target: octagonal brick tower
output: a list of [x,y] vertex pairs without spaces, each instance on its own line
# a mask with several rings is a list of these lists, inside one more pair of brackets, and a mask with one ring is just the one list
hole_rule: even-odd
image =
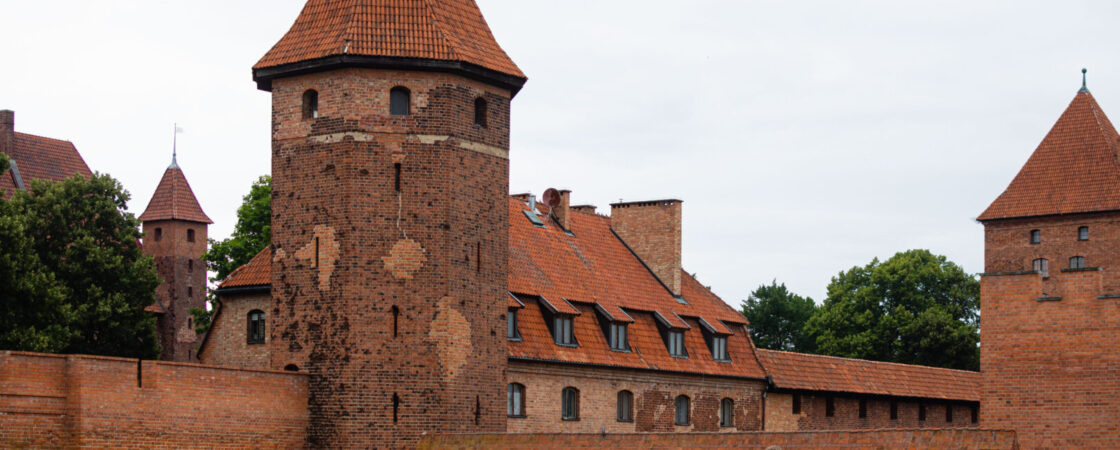
[[412,447],[424,432],[501,432],[505,430],[504,382],[507,354],[504,338],[507,286],[509,102],[527,79],[497,44],[474,0],[309,0],[289,32],[252,68],[259,89],[272,92],[272,177],[273,310],[268,314],[272,368],[305,371],[311,375],[309,444],[316,447]]

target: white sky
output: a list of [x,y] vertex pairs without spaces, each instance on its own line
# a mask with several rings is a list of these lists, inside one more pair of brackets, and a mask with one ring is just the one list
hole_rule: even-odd
[[[1002,191],[1080,87],[1080,68],[1089,67],[1089,87],[1105,110],[1120,115],[1120,61],[1118,57],[1120,3],[1104,1],[704,1],[477,0],[500,43],[531,79],[514,102],[510,190],[540,194],[548,187],[572,188],[574,203],[594,203],[607,212],[611,202],[671,197],[684,199],[684,266],[734,306],[758,285],[776,279],[821,302],[830,278],[840,271],[911,248],[927,248],[961,264],[969,272],[983,271],[982,227],[973,219]],[[141,213],[170,159],[173,122],[187,130],[179,139],[180,163],[206,212],[215,220],[210,236],[223,239],[233,230],[236,209],[252,180],[269,171],[270,94],[255,89],[249,68],[283,35],[300,11],[304,0],[212,1],[43,1],[7,3],[0,17],[0,108],[16,110],[16,130],[73,141],[92,169],[113,174],[134,195],[129,210]]]

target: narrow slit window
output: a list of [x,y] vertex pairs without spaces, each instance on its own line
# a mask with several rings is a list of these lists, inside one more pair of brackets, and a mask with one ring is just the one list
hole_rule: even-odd
[[507,338],[511,340],[520,340],[521,338],[518,328],[518,310],[510,310],[507,315]]
[[398,417],[400,402],[400,397],[395,392],[392,397],[392,403],[393,423],[398,423]]
[[977,405],[973,405],[970,407],[971,419],[971,423],[978,423],[978,412],[979,408]]
[[253,310],[248,315],[247,338],[248,344],[262,344],[265,340],[265,315],[263,311],[259,310]]
[[158,227],[154,229],[154,240],[158,242],[162,240],[162,229]]
[[1030,231],[1030,243],[1033,244],[1039,244],[1041,241],[1041,231],[1036,229]]
[[858,417],[861,418],[866,418],[867,416],[867,400],[865,399],[860,399],[859,402],[859,408]]
[[690,400],[686,395],[681,395],[675,398],[675,425],[682,426],[686,426],[690,424]]
[[512,417],[525,417],[524,404],[525,386],[518,383],[512,383],[507,386],[507,416]]
[[481,410],[480,396],[476,395],[475,416],[475,424],[476,426],[480,424]]
[[188,229],[187,232],[187,242],[195,242],[195,230],[193,229]]
[[792,414],[801,414],[801,396],[798,394],[792,394]]
[[481,97],[475,99],[474,106],[474,124],[483,127],[487,127],[487,103],[485,99]]
[[618,391],[617,398],[617,422],[633,422],[633,393],[627,390]]
[[898,405],[897,400],[890,400],[890,416],[889,416],[891,420],[898,420]]
[[309,90],[305,91],[302,98],[302,119],[307,120],[317,118],[319,117],[318,92],[310,88]]
[[187,297],[189,298],[193,298],[193,287],[189,286],[187,288]]
[[188,271],[189,273],[193,273],[193,260],[188,260]]
[[394,304],[391,308],[393,324],[393,338],[397,338],[398,336],[399,311],[399,307]]
[[1082,226],[1078,228],[1078,239],[1082,241],[1085,241],[1089,240],[1089,227],[1087,226]]
[[918,408],[918,421],[922,421],[926,420],[926,409],[925,404],[919,403]]
[[410,115],[410,91],[404,87],[398,86],[390,89],[390,115],[401,116]]
[[730,427],[734,426],[733,407],[733,400],[729,398],[725,398],[721,400],[720,413],[720,423],[721,427]]
[[319,265],[320,237],[315,237],[314,244],[314,259],[312,268],[317,268]]
[[947,405],[946,406],[946,413],[945,418],[947,423],[949,423],[953,422],[953,408],[951,404]]
[[402,163],[394,163],[394,188],[396,192],[401,192],[401,181]]
[[826,417],[833,417],[835,413],[835,405],[833,397],[829,396],[830,397],[826,397],[826,411],[825,413]]
[[562,390],[562,420],[578,420],[579,416],[579,391],[573,387],[567,387]]
[[1085,268],[1085,258],[1082,256],[1075,256],[1070,258],[1069,263],[1069,268],[1074,269],[1078,269]]
[[476,272],[481,274],[481,242],[476,242],[476,256],[475,260],[476,264]]

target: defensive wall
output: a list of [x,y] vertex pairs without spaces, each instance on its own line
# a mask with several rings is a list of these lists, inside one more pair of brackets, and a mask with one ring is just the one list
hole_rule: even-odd
[[223,368],[190,364],[83,355],[58,355],[4,351],[0,355],[0,448],[88,447],[99,448],[297,448],[305,446],[308,421],[308,375],[299,373]]

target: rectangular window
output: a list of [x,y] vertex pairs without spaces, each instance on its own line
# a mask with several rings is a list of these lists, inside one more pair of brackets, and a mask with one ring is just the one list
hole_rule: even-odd
[[554,319],[554,328],[553,326],[554,342],[558,345],[575,345],[575,341],[573,335],[573,320],[571,316],[563,315],[557,315]]
[[517,310],[510,310],[507,315],[507,338],[511,340],[520,340],[521,338],[518,328]]
[[715,336],[712,340],[712,350],[713,358],[718,361],[730,361],[727,348],[727,336]]
[[627,338],[627,329],[625,324],[615,323],[610,323],[610,345],[612,350],[619,351],[628,351],[629,349]]
[[1040,230],[1035,229],[1037,230],[1031,230],[1030,235],[1030,243],[1033,244],[1039,244],[1041,241],[1041,234]]
[[684,346],[684,333],[681,331],[670,331],[668,334],[668,348],[671,356],[684,358],[688,356]]
[[191,229],[187,229],[187,241],[190,242],[195,242],[195,230]]
[[187,296],[188,298],[192,298],[193,296],[193,287],[189,287],[188,285],[187,290]]
[[1089,240],[1089,227],[1085,226],[1083,226],[1078,228],[1078,239],[1084,241]]
[[946,422],[950,423],[953,422],[953,409],[951,404],[947,404],[946,407],[946,412],[945,419],[946,417]]
[[892,399],[890,402],[890,419],[893,420],[897,420],[898,416],[898,405],[897,400]]
[[972,405],[970,409],[971,409],[971,423],[978,423],[978,411],[979,407],[975,405]]
[[1033,261],[1032,265],[1034,270],[1040,272],[1044,278],[1048,278],[1049,274],[1048,269],[1048,260],[1044,258],[1038,258]]
[[867,403],[866,399],[860,399],[859,402],[859,418],[866,418],[867,416]]
[[835,406],[833,397],[829,396],[830,397],[826,397],[826,414],[825,412],[826,417],[833,417],[835,412]]
[[923,422],[926,418],[926,410],[925,405],[920,403],[918,406],[918,420]]
[[1069,268],[1074,269],[1080,269],[1085,267],[1085,261],[1084,257],[1080,256],[1070,257],[1069,264]]
[[188,271],[189,273],[193,273],[193,260],[188,260]]
[[792,414],[801,414],[801,396],[798,394],[793,394],[792,399]]

